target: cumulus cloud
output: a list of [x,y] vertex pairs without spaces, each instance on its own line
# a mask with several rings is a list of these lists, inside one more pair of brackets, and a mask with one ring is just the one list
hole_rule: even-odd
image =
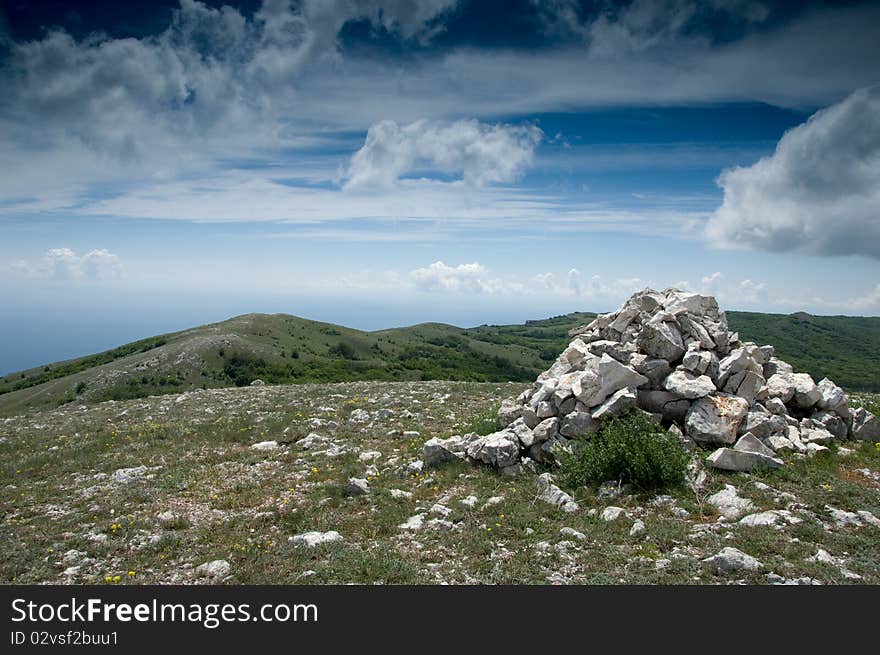
[[416,287],[428,291],[440,290],[445,291],[466,291],[480,293],[494,293],[500,291],[503,285],[497,280],[488,279],[486,275],[488,271],[486,267],[477,262],[450,266],[439,260],[426,267],[412,270],[409,277]]
[[419,171],[436,172],[446,175],[459,176],[467,183],[478,185],[513,181],[532,160],[534,151],[544,133],[533,125],[509,125],[480,123],[476,120],[462,120],[446,124],[421,120],[402,126],[393,121],[383,121],[370,127],[364,144],[352,158],[346,174],[346,188],[389,187],[402,177]]
[[805,123],[787,132],[779,142],[774,153],[751,166],[725,170],[717,181],[724,191],[723,204],[707,222],[705,234],[711,243],[724,248],[748,248],[772,251],[790,251],[819,255],[864,255],[880,259],[880,104],[880,85],[856,91],[841,102],[816,113]]
[[95,249],[81,255],[66,247],[48,249],[41,258],[35,261],[17,260],[8,265],[10,272],[18,276],[59,281],[106,281],[118,278],[123,274],[123,268],[119,257],[105,249]]

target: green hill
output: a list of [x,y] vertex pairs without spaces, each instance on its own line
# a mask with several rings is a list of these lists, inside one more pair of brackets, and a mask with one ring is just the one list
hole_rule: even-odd
[[[268,384],[392,380],[530,381],[550,364],[569,341],[568,330],[591,320],[596,314],[575,313],[518,325],[485,325],[467,329],[435,322],[371,333],[281,314],[248,314],[213,324],[145,339],[97,354],[39,367],[0,378],[0,413],[7,414],[79,400],[91,402],[128,399],[198,388],[244,386],[259,378]],[[817,378],[828,376],[849,389],[880,391],[880,318],[828,317],[728,312],[730,326],[748,340],[776,345],[777,355]]]

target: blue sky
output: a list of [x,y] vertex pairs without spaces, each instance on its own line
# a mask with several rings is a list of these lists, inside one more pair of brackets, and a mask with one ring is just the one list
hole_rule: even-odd
[[100,350],[129,340],[253,311],[283,312],[370,329],[434,320],[466,325],[519,321],[578,310],[610,311],[638,288],[678,286],[715,295],[726,309],[879,315],[880,307],[880,45],[872,28],[880,19],[878,3],[782,3],[750,1],[508,2],[370,0],[215,2],[12,2],[0,16],[0,289],[0,373]]

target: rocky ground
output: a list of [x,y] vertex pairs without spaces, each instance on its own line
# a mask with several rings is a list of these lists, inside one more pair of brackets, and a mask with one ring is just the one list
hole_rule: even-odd
[[[620,492],[615,488],[567,490],[579,506],[574,512],[549,504],[534,472],[507,477],[488,467],[456,460],[428,470],[422,463],[422,444],[432,437],[498,430],[495,414],[502,399],[518,395],[524,385],[428,382],[408,383],[374,382],[213,390],[88,406],[74,405],[0,420],[0,501],[3,515],[0,581],[16,583],[550,583],[880,583],[880,446],[870,442],[843,441],[812,457],[787,452],[783,468],[746,474],[707,470],[707,484],[696,493],[685,485],[660,496]],[[851,405],[876,404],[877,397],[853,396]]]

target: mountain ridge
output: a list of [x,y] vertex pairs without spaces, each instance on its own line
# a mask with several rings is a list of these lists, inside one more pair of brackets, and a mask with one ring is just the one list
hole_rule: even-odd
[[[521,324],[485,324],[468,329],[436,321],[370,332],[286,314],[245,313],[225,320],[141,339],[98,353],[35,367],[0,377],[0,413],[6,414],[73,401],[119,400],[203,388],[243,386],[258,378],[269,383],[339,382],[361,380],[396,380],[531,381],[536,373],[546,368],[569,341],[567,331],[592,319],[595,313],[574,312],[543,319],[528,320]],[[730,326],[748,340],[775,345],[780,356],[818,379],[827,375],[849,389],[880,391],[880,318],[727,311]]]

